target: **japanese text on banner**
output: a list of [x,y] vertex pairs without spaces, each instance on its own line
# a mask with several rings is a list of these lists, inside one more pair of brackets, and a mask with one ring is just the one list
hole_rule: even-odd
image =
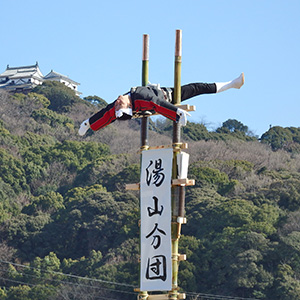
[[160,149],[158,150],[152,150],[144,151],[142,155],[141,180],[141,205],[140,203],[141,212],[141,283],[140,289],[149,291],[162,290],[171,290],[172,286],[172,271],[171,248],[171,183],[172,169],[173,149]]

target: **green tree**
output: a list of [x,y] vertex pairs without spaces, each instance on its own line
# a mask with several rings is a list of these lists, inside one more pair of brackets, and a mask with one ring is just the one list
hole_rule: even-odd
[[130,155],[124,154],[119,155],[108,155],[99,157],[92,161],[88,164],[79,172],[75,182],[78,186],[87,185],[100,184],[106,187],[107,190],[111,192],[117,189],[124,189],[124,183],[132,183],[139,182],[139,165],[131,163],[130,159]]
[[102,98],[95,95],[93,96],[84,97],[83,99],[95,105],[97,105],[97,106],[99,109],[104,107],[107,106],[108,103],[103,99]]
[[3,300],[7,299],[7,294],[5,289],[1,288],[0,289],[0,299],[4,299]]
[[184,234],[194,236],[201,242],[201,246],[195,249],[189,261],[197,265],[195,272],[189,267],[194,276],[198,286],[201,286],[202,292],[212,293],[221,292],[227,295],[246,297],[258,297],[263,299],[271,288],[273,283],[273,276],[269,269],[265,267],[265,262],[273,246],[269,238],[273,236],[276,232],[276,226],[280,216],[280,212],[278,208],[265,204],[260,207],[256,206],[252,202],[241,199],[231,199],[220,196],[207,187],[196,189],[187,194],[186,205],[186,210],[189,222],[188,228],[183,228]]
[[261,136],[261,142],[267,144],[271,146],[272,150],[277,150],[286,148],[293,140],[293,135],[289,129],[287,128],[283,128],[279,126],[276,126],[271,128],[265,133]]
[[231,180],[229,179],[227,174],[216,169],[203,166],[198,167],[197,163],[192,166],[191,165],[190,171],[189,171],[192,177],[196,179],[196,186],[198,187],[209,186],[213,187],[222,195],[224,195],[232,190],[237,183],[237,181],[235,180]]
[[74,124],[73,120],[67,117],[57,113],[49,109],[44,108],[42,109],[41,109],[33,111],[32,116],[35,121],[45,123],[51,126],[52,127],[56,127],[60,125],[63,126],[73,126]]
[[295,276],[296,274],[289,264],[281,264],[279,265],[278,266],[278,270],[276,279],[275,284],[275,290],[270,293],[272,295],[270,295],[273,299],[284,300],[288,299],[291,300],[297,300],[299,299],[300,291],[300,284],[299,280]]
[[110,249],[119,245],[132,234],[132,230],[126,229],[125,225],[132,224],[131,217],[136,219],[135,210],[137,201],[135,196],[119,196],[114,199],[113,195],[105,190],[102,186],[98,185],[83,188],[78,187],[71,190],[65,195],[64,201],[65,209],[60,210],[53,223],[46,224],[41,233],[31,237],[31,243],[36,245],[36,250],[41,250],[39,256],[45,255],[46,251],[55,251],[59,257],[68,257],[76,259],[82,256],[87,256],[93,250],[100,251],[104,254]]
[[18,159],[9,154],[2,148],[0,148],[0,162],[1,160],[0,169],[0,178],[6,183],[10,185],[16,193],[18,193],[22,191],[26,191],[28,190],[28,186],[26,180],[25,171],[22,162]]
[[44,158],[47,162],[60,161],[70,169],[78,170],[82,169],[89,163],[96,159],[110,154],[110,151],[108,146],[104,144],[100,143],[92,142],[82,142],[66,140],[61,143],[58,143],[50,149],[45,153]]
[[64,209],[65,207],[63,203],[64,201],[63,197],[60,194],[53,191],[51,191],[43,195],[41,195],[33,198],[34,200],[28,205],[23,208],[23,212],[29,215],[32,215],[37,213],[40,212],[51,214],[55,213],[61,209]]
[[217,128],[216,133],[218,134],[218,138],[223,140],[232,139],[239,139],[247,141],[254,141],[258,139],[254,136],[254,134],[247,128],[249,127],[245,125],[239,121],[238,121],[234,119],[230,119],[224,122],[223,121],[222,127]]
[[51,220],[49,215],[40,213],[35,216],[29,216],[25,214],[20,214],[2,223],[1,231],[1,236],[7,241],[8,245],[13,247],[18,250],[18,257],[25,259],[30,260],[37,256],[43,251],[44,256],[44,248],[47,244],[42,245],[43,241],[40,240],[39,235],[42,231],[46,224],[50,223]]
[[271,199],[275,202],[277,202],[280,207],[287,209],[290,211],[295,211],[299,209],[300,201],[300,178],[294,178],[289,175],[288,178],[281,178],[273,181],[270,185],[268,190],[264,192],[265,196],[269,199]]
[[80,99],[80,98],[75,95],[75,91],[74,91],[63,84],[59,82],[53,81],[46,81],[41,85],[36,87],[33,91],[36,93],[44,95],[46,98],[50,100],[49,110],[50,109],[59,112],[64,112],[68,111],[73,104],[81,100]]
[[0,177],[0,224],[4,221],[11,218],[12,215],[16,215],[20,212],[20,208],[17,202],[16,203],[17,195],[17,194],[11,186],[12,185],[5,183]]
[[17,93],[13,94],[12,98],[18,101],[22,104],[24,105],[26,103],[32,103],[36,105],[37,107],[41,106],[45,108],[46,108],[50,105],[50,101],[43,95],[37,93],[31,92],[32,93],[25,94],[21,93]]
[[205,126],[205,125],[198,123],[187,122],[187,125],[183,127],[183,134],[189,138],[194,141],[201,140],[206,140],[213,139],[214,137],[213,133],[210,133]]
[[10,300],[31,300],[31,298],[30,294],[31,288],[27,285],[20,285],[18,286],[14,286],[10,287],[8,291],[7,298]]
[[220,131],[222,131],[222,129],[227,129],[231,132],[240,131],[246,133],[248,133],[248,126],[245,125],[239,121],[238,121],[234,119],[228,119],[227,121],[223,122],[222,127],[221,126]]

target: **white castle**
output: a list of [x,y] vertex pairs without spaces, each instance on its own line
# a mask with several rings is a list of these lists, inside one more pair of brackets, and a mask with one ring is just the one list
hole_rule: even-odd
[[39,66],[37,61],[35,65],[16,67],[11,67],[7,66],[6,70],[0,75],[0,89],[2,88],[10,92],[27,92],[31,90],[35,87],[42,84],[45,80],[57,81],[62,83],[73,90],[74,90],[77,96],[81,94],[78,90],[79,83],[72,80],[66,76],[53,71],[53,70],[45,76],[41,73]]

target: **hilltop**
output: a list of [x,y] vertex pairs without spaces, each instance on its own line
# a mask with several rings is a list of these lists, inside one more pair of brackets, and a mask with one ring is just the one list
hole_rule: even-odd
[[[0,90],[0,283],[0,299],[89,299],[110,298],[135,299],[134,287],[138,286],[139,229],[139,201],[137,192],[125,190],[125,184],[139,182],[139,156],[140,130],[139,120],[116,122],[97,132],[90,132],[84,137],[78,136],[77,131],[81,122],[106,104],[105,100],[97,96],[91,96],[81,100],[72,90],[57,82],[48,81],[27,94],[9,94]],[[179,285],[191,300],[198,293],[214,294],[257,299],[300,299],[300,260],[299,255],[300,225],[300,128],[272,127],[260,137],[254,136],[247,126],[236,120],[229,119],[221,127],[212,132],[203,125],[190,122],[183,128],[182,140],[188,143],[191,160],[188,177],[197,181],[195,186],[186,189],[186,214],[188,223],[183,227],[183,234],[180,240],[180,253],[187,253],[187,261],[180,263]],[[171,123],[163,118],[150,122],[149,140],[151,145],[167,145],[171,143]]]

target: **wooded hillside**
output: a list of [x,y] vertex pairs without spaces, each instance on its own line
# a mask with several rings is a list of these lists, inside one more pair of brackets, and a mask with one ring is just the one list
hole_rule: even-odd
[[[140,134],[139,120],[116,122],[95,133],[90,132],[84,137],[78,136],[77,131],[80,123],[106,103],[96,95],[82,99],[75,96],[73,91],[58,83],[48,82],[29,93],[10,95],[0,90],[0,299],[137,299],[133,289],[138,286],[139,226],[139,201],[137,192],[125,190],[125,184],[139,182],[139,158]],[[186,209],[187,223],[183,228],[179,252],[187,254],[187,261],[180,263],[179,285],[187,295],[187,299],[196,299],[197,293],[272,300],[297,300],[300,296],[300,128],[271,127],[261,138],[253,136],[247,126],[236,120],[228,120],[214,132],[210,131],[202,124],[189,123],[183,130],[182,140],[188,143],[191,162],[188,177],[196,180],[196,186],[186,188]],[[150,123],[149,141],[151,145],[166,145],[171,143],[171,124],[167,120],[159,119]]]

